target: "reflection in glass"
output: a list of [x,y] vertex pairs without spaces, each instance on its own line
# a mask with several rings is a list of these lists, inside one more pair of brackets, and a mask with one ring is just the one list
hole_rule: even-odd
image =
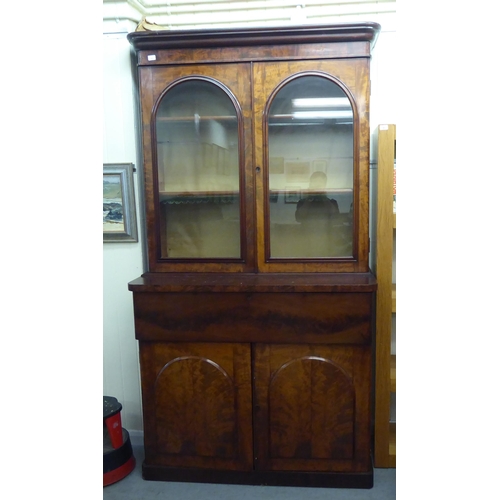
[[269,172],[270,258],[327,258],[352,256],[353,228],[352,221],[353,195],[353,111],[347,95],[336,83],[322,76],[301,76],[285,85],[275,96],[269,111],[268,135],[269,149]]
[[237,113],[233,103],[226,92],[212,82],[198,79],[192,79],[177,84],[165,94],[159,106],[156,117],[157,152],[161,231],[161,258],[240,258],[240,210]]

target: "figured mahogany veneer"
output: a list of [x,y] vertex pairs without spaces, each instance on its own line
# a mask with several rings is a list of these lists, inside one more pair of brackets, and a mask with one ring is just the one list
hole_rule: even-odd
[[376,286],[373,277],[369,274],[357,276],[358,281],[345,275],[334,275],[336,279],[325,275],[238,275],[198,274],[184,275],[163,274],[146,276],[130,283],[129,288],[135,292],[134,299],[136,337],[140,340],[161,341],[265,342],[282,343],[296,342],[369,344],[371,340],[372,293]]
[[[136,337],[139,341],[145,445],[144,479],[161,480],[370,488],[374,484],[371,451],[373,327],[376,281],[369,269],[369,58],[380,28],[375,22],[345,25],[191,31],[135,32],[128,36],[137,53],[141,107],[145,220],[147,236],[148,272],[128,285],[133,294]],[[352,255],[338,258],[271,258],[269,251],[269,189],[265,180],[269,173],[269,141],[265,127],[271,94],[296,75],[319,75],[337,83],[349,97],[353,111],[353,154]],[[161,222],[161,197],[173,193],[159,180],[155,125],[157,105],[171,86],[188,78],[220,83],[231,90],[237,125],[241,223],[240,239],[241,255],[237,258],[170,258],[167,254],[167,233]]]
[[[371,487],[370,424],[370,407],[373,301],[376,284],[372,274],[345,275],[299,274],[201,274],[151,273],[131,282],[129,287],[134,293],[135,328],[140,347],[146,457],[144,467],[145,478],[177,480],[179,468],[192,467],[193,475],[182,472],[188,480],[281,484],[335,485]],[[211,478],[201,473],[202,468],[217,471]],[[303,478],[288,476],[286,472],[298,474]]]

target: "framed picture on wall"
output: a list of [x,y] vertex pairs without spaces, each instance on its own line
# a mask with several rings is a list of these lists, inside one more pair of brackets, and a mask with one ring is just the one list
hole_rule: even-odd
[[291,184],[298,183],[302,183],[309,182],[310,176],[310,163],[303,161],[291,161],[285,163],[285,170],[286,182]]
[[286,187],[285,190],[285,204],[296,204],[301,198],[301,191],[294,187]]
[[134,164],[130,163],[122,164],[103,164],[103,242],[138,242],[138,236],[133,179]]
[[269,173],[272,174],[283,174],[285,173],[284,164],[284,158],[282,157],[271,157],[269,160]]

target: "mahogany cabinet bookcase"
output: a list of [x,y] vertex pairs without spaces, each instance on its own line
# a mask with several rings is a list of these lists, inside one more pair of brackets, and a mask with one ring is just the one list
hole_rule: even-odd
[[133,32],[128,37],[137,57],[141,111],[144,188],[148,260],[148,271],[128,285],[133,294],[136,337],[139,341],[145,441],[144,479],[160,480],[355,487],[368,488],[373,485],[372,448],[372,379],[374,295],[377,283],[368,266],[369,232],[369,141],[370,55],[381,26],[375,23],[229,30]]

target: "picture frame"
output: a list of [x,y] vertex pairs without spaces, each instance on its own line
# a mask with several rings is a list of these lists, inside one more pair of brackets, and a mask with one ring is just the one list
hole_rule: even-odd
[[299,202],[301,198],[301,190],[298,189],[294,187],[292,188],[285,188],[285,204],[295,204]]
[[103,242],[107,243],[112,242],[138,242],[138,235],[134,189],[133,178],[134,165],[131,163],[118,163],[114,164],[103,164]]
[[310,163],[307,161],[291,161],[285,163],[285,174],[286,182],[290,184],[297,184],[308,183],[311,175],[310,168]]
[[284,162],[284,157],[271,157],[269,160],[269,173],[272,174],[283,174],[285,173]]

